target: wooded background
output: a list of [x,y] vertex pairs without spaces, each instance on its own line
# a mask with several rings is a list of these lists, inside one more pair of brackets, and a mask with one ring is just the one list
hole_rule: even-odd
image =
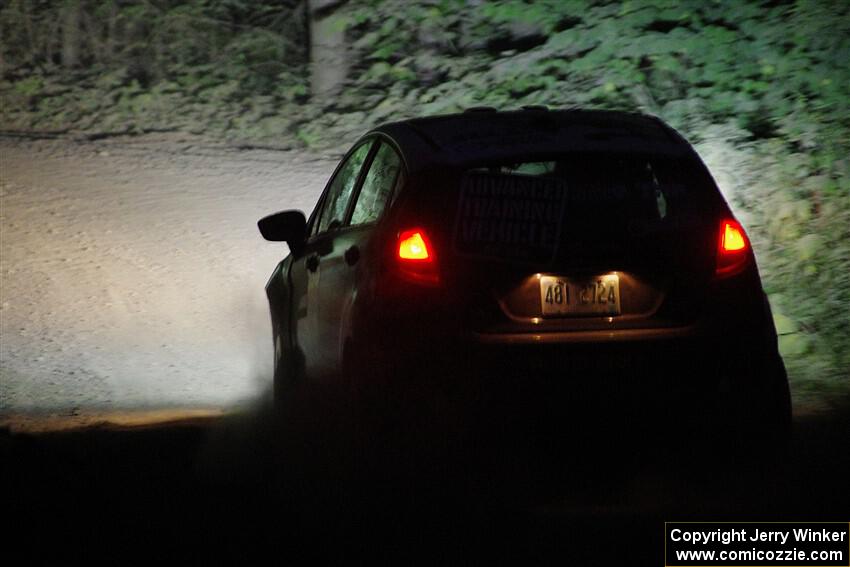
[[184,131],[234,143],[338,153],[374,124],[405,117],[450,112],[477,105],[511,108],[532,104],[637,110],[659,115],[694,142],[753,239],[796,395],[831,400],[850,394],[850,37],[850,3],[827,0],[766,1],[568,0],[521,1],[435,0],[418,2],[399,0],[7,0],[0,11],[0,131],[43,135],[68,134],[93,137],[160,131]]

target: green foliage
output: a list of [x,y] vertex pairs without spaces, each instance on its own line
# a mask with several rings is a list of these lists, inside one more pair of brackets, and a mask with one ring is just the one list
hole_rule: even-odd
[[755,249],[764,284],[772,306],[782,354],[789,369],[796,394],[800,397],[826,396],[847,391],[850,366],[847,338],[850,310],[850,176],[846,161],[827,158],[816,149],[805,152],[794,151],[782,137],[765,140],[746,140],[748,132],[732,125],[702,129],[704,138],[697,146],[734,209],[747,227]]
[[44,88],[44,81],[39,77],[35,76],[31,76],[14,83],[13,87],[16,93],[27,98],[33,97],[39,93]]

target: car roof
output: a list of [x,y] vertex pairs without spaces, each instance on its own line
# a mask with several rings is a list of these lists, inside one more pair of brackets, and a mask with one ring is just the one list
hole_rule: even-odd
[[692,152],[688,143],[658,118],[644,114],[599,110],[551,110],[535,107],[516,111],[497,111],[489,109],[474,109],[461,113],[411,119],[385,124],[374,129],[369,133],[382,133],[395,141],[404,155],[408,167],[411,171],[440,165],[460,166],[497,160],[501,158],[550,154],[574,151],[587,151],[649,153],[683,156]]

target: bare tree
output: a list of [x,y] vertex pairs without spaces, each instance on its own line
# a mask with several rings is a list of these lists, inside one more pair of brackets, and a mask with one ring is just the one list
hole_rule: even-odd
[[78,66],[80,62],[81,31],[81,9],[79,0],[67,0],[64,4],[62,10],[62,48],[61,55],[62,65],[66,68],[73,68]]
[[309,52],[312,95],[320,99],[329,98],[340,92],[344,84],[348,71],[348,57],[346,51],[345,30],[334,21],[333,15],[346,0],[307,0],[307,4],[309,28]]

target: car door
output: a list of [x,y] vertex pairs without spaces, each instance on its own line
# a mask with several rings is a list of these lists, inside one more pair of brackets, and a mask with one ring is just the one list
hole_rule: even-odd
[[329,343],[328,319],[334,319],[335,303],[331,294],[321,292],[323,278],[334,272],[333,266],[340,260],[338,239],[347,222],[349,205],[375,140],[368,139],[355,146],[342,161],[328,183],[311,224],[311,230],[303,254],[303,273],[298,273],[298,266],[293,265],[293,288],[297,288],[296,278],[302,278],[303,297],[299,298],[298,313],[302,315],[296,327],[297,339],[304,356],[304,366],[307,377],[314,380],[324,380],[335,368],[335,346]]
[[322,259],[319,289],[321,334],[326,359],[336,374],[341,368],[346,339],[350,336],[350,317],[352,306],[357,299],[358,280],[376,265],[368,244],[377,223],[394,196],[396,187],[403,175],[402,161],[399,155],[388,141],[380,140],[372,149],[364,168],[364,172],[358,181],[342,227],[334,232],[329,251]]

